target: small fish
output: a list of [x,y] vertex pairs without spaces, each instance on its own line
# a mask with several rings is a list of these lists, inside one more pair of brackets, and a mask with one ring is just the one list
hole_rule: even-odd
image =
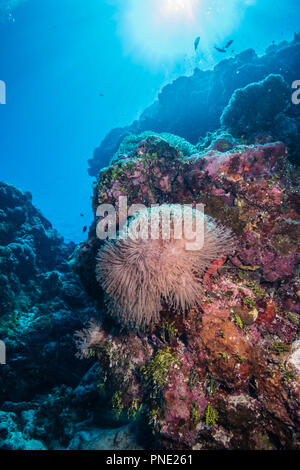
[[75,252],[73,252],[67,259],[67,261],[71,261],[74,257]]
[[100,97],[104,97],[104,94],[100,93],[99,94]]
[[234,41],[235,40],[232,40],[228,41],[229,42],[225,45],[225,49],[229,48],[230,46]]
[[227,49],[223,49],[216,46],[213,47],[219,52],[224,53],[228,52],[225,50]]
[[84,234],[87,230],[87,226],[84,226],[83,228],[83,232]]
[[195,51],[197,51],[198,45],[199,47],[200,40],[200,36],[199,36],[195,39],[194,44]]
[[79,214],[81,215],[79,216],[84,217],[84,214],[82,213]]

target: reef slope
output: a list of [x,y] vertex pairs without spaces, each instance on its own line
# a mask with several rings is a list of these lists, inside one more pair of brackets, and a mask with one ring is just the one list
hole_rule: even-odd
[[[191,309],[182,315],[165,305],[159,322],[153,330],[143,331],[122,330],[111,318],[100,323],[95,321],[79,336],[79,348],[84,357],[91,354],[99,358],[101,366],[99,379],[103,396],[110,400],[117,416],[126,415],[144,420],[153,431],[157,446],[166,448],[213,449],[296,449],[299,429],[299,344],[297,333],[299,321],[299,195],[298,191],[299,175],[287,159],[287,150],[284,144],[277,142],[264,145],[240,145],[231,139],[217,140],[212,147],[187,157],[164,140],[155,136],[138,143],[136,148],[126,155],[122,155],[109,167],[100,172],[95,186],[93,204],[95,211],[99,203],[110,203],[116,206],[119,195],[127,195],[130,203],[205,203],[205,212],[232,230],[236,238],[235,254],[212,264],[205,274],[206,289],[199,307]],[[88,240],[78,252],[77,269],[89,293],[99,298],[100,290],[95,277],[96,254],[101,242],[96,238],[93,224]]]
[[[213,132],[220,128],[220,119],[235,90],[243,88],[252,83],[261,81],[271,74],[281,75],[290,91],[290,96],[287,104],[291,104],[292,84],[300,75],[300,34],[296,34],[292,42],[284,41],[277,45],[271,45],[263,56],[258,56],[253,49],[249,49],[231,58],[222,61],[215,66],[213,70],[203,71],[197,68],[191,76],[178,77],[174,82],[165,86],[158,95],[157,101],[143,112],[138,120],[128,126],[111,130],[96,149],[93,156],[89,161],[89,174],[96,177],[98,172],[103,166],[107,165],[117,150],[126,135],[135,134],[150,130],[154,132],[175,134],[185,139],[194,145],[209,132]],[[273,130],[273,139],[282,139],[281,134],[290,130],[288,138],[293,146],[300,148],[297,138],[300,126],[299,122],[300,106],[291,106],[285,119],[285,123],[281,122]],[[249,112],[248,116],[251,121],[251,114],[252,101],[245,105]],[[277,104],[276,93],[272,93],[273,106],[276,110]],[[259,133],[263,130],[257,125],[255,132]],[[265,95],[261,105],[268,100],[268,96]]]

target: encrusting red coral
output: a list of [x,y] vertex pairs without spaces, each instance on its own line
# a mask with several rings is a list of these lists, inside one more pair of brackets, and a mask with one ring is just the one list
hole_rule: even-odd
[[[152,330],[136,333],[126,329],[121,332],[116,326],[106,322],[93,328],[97,333],[84,334],[79,342],[85,356],[88,351],[96,355],[101,363],[103,384],[117,412],[126,413],[131,417],[141,415],[153,430],[158,446],[177,449],[296,449],[299,429],[300,382],[295,360],[291,360],[296,342],[299,319],[299,278],[297,267],[299,260],[299,196],[297,192],[297,170],[286,160],[286,147],[280,143],[264,145],[241,146],[224,153],[213,150],[184,159],[179,151],[156,139],[148,138],[130,155],[123,158],[101,173],[94,194],[94,209],[101,202],[116,203],[115,197],[120,193],[128,195],[129,203],[162,204],[205,203],[205,213],[221,223],[235,234],[235,254],[226,258],[215,256],[205,274],[205,288],[201,295],[200,306],[188,306],[183,315],[167,301],[161,304],[160,320]],[[91,285],[95,282],[95,259],[100,243],[90,230],[90,240],[83,247],[78,259],[78,273],[83,272],[82,281]]]

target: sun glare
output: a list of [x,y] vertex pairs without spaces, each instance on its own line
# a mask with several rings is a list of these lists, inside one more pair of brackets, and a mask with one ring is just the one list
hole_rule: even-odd
[[[125,52],[130,54],[137,60],[150,63],[152,67],[163,64],[168,68],[168,61],[176,61],[188,71],[201,61],[201,67],[210,67],[213,62],[213,56],[215,52],[214,46],[229,40],[234,31],[241,22],[248,7],[258,0],[126,0],[114,0],[123,5],[119,22],[122,29],[123,43]],[[194,42],[197,37],[201,38],[196,54],[194,48]]]
[[167,15],[178,15],[178,14],[190,17],[192,16],[196,5],[197,4],[199,3],[199,0],[160,0],[160,2],[162,9],[163,13]]

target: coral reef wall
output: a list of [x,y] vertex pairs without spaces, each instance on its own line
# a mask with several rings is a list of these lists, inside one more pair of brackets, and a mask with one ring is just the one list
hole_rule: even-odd
[[118,422],[103,405],[97,391],[97,370],[92,359],[82,362],[76,356],[74,332],[84,326],[91,316],[99,317],[95,304],[89,301],[73,269],[75,244],[66,244],[48,220],[33,206],[30,193],[24,193],[11,185],[0,182],[0,339],[6,344],[6,364],[0,364],[0,449],[10,450],[83,449],[95,440],[98,446],[134,448],[136,444],[133,429],[126,427],[117,428],[127,422]]
[[290,88],[284,80],[281,75],[270,74],[265,79],[258,83],[254,82],[242,89],[236,90],[233,94],[228,105],[224,110],[221,117],[221,122],[235,138],[241,136],[248,137],[256,133],[259,128],[261,133],[272,131],[280,114],[286,111],[290,102]]
[[[299,312],[299,171],[287,160],[287,146],[279,142],[262,145],[242,145],[230,135],[207,140],[208,148],[188,157],[158,136],[148,137],[127,154],[118,156],[110,166],[100,171],[94,190],[93,206],[95,211],[99,204],[108,202],[118,207],[118,195],[128,195],[128,203],[205,204],[205,213],[219,221],[236,235],[235,253],[212,263],[205,273],[206,286],[199,307],[189,308],[184,315],[166,303],[161,312],[161,318],[152,329],[137,333],[109,320],[93,323],[78,335],[79,350],[83,357],[94,355],[100,360],[99,382],[117,415],[140,418],[152,429],[157,446],[165,448],[214,449],[297,449],[299,426],[299,338],[298,334]],[[97,238],[93,224],[88,241],[78,250],[77,269],[87,290],[98,299],[100,292],[95,273],[96,255],[102,243]]]
[[281,75],[270,74],[263,81],[251,83],[244,88],[236,90],[233,94],[227,106],[224,110],[221,117],[221,123],[235,138],[241,138],[248,143],[262,143],[279,140],[284,142],[287,146],[289,151],[289,160],[299,165],[300,137],[300,117],[292,111],[298,106],[292,104],[291,99],[291,90],[288,84]]
[[[107,165],[127,134],[138,134],[144,131],[165,132],[174,134],[184,138],[195,145],[200,137],[204,137],[207,132],[212,132],[220,128],[220,118],[234,91],[252,83],[261,81],[271,74],[278,74],[282,76],[288,87],[300,76],[300,37],[296,33],[293,42],[284,41],[278,45],[271,45],[263,56],[257,56],[254,50],[250,49],[234,57],[220,62],[213,70],[203,71],[196,69],[193,75],[189,77],[181,77],[163,88],[154,104],[145,110],[139,119],[127,127],[114,129],[107,135],[99,147],[95,150],[93,158],[89,160],[89,174],[96,177],[100,168]],[[289,117],[299,119],[300,111],[299,106],[292,106],[289,112]]]
[[[70,333],[84,321],[84,309],[88,310],[85,296],[68,260],[75,248],[73,244],[65,245],[62,238],[52,227],[50,223],[32,204],[30,193],[23,193],[11,185],[0,183],[0,306],[1,310],[0,323],[0,337],[6,344],[9,359],[8,364],[0,369],[1,378],[3,382],[0,393],[0,399],[9,396],[11,401],[31,399],[37,388],[41,393],[52,384],[74,384],[74,347]],[[77,378],[86,369],[79,366]]]
[[[0,449],[99,449],[103,448],[232,449],[296,449],[299,442],[299,376],[299,303],[300,291],[299,268],[299,169],[294,163],[300,160],[300,106],[291,105],[291,82],[300,76],[300,38],[296,34],[293,41],[271,46],[261,58],[252,49],[221,62],[211,71],[196,70],[191,77],[180,77],[161,91],[157,101],[130,126],[110,132],[89,162],[91,175],[96,176],[92,204],[95,214],[99,204],[110,203],[118,210],[118,196],[128,196],[128,204],[182,204],[205,204],[205,213],[234,237],[233,248],[205,264],[198,304],[184,302],[185,308],[178,308],[179,302],[170,302],[170,295],[160,296],[154,323],[141,330],[137,321],[129,325],[122,315],[108,314],[101,283],[99,251],[105,243],[96,237],[96,214],[86,241],[78,246],[66,244],[47,219],[32,204],[31,196],[6,183],[0,183],[0,338],[6,344],[7,364],[0,367]],[[126,300],[126,282],[121,297],[130,308],[135,303]],[[143,443],[137,440],[137,433],[145,439]]]

